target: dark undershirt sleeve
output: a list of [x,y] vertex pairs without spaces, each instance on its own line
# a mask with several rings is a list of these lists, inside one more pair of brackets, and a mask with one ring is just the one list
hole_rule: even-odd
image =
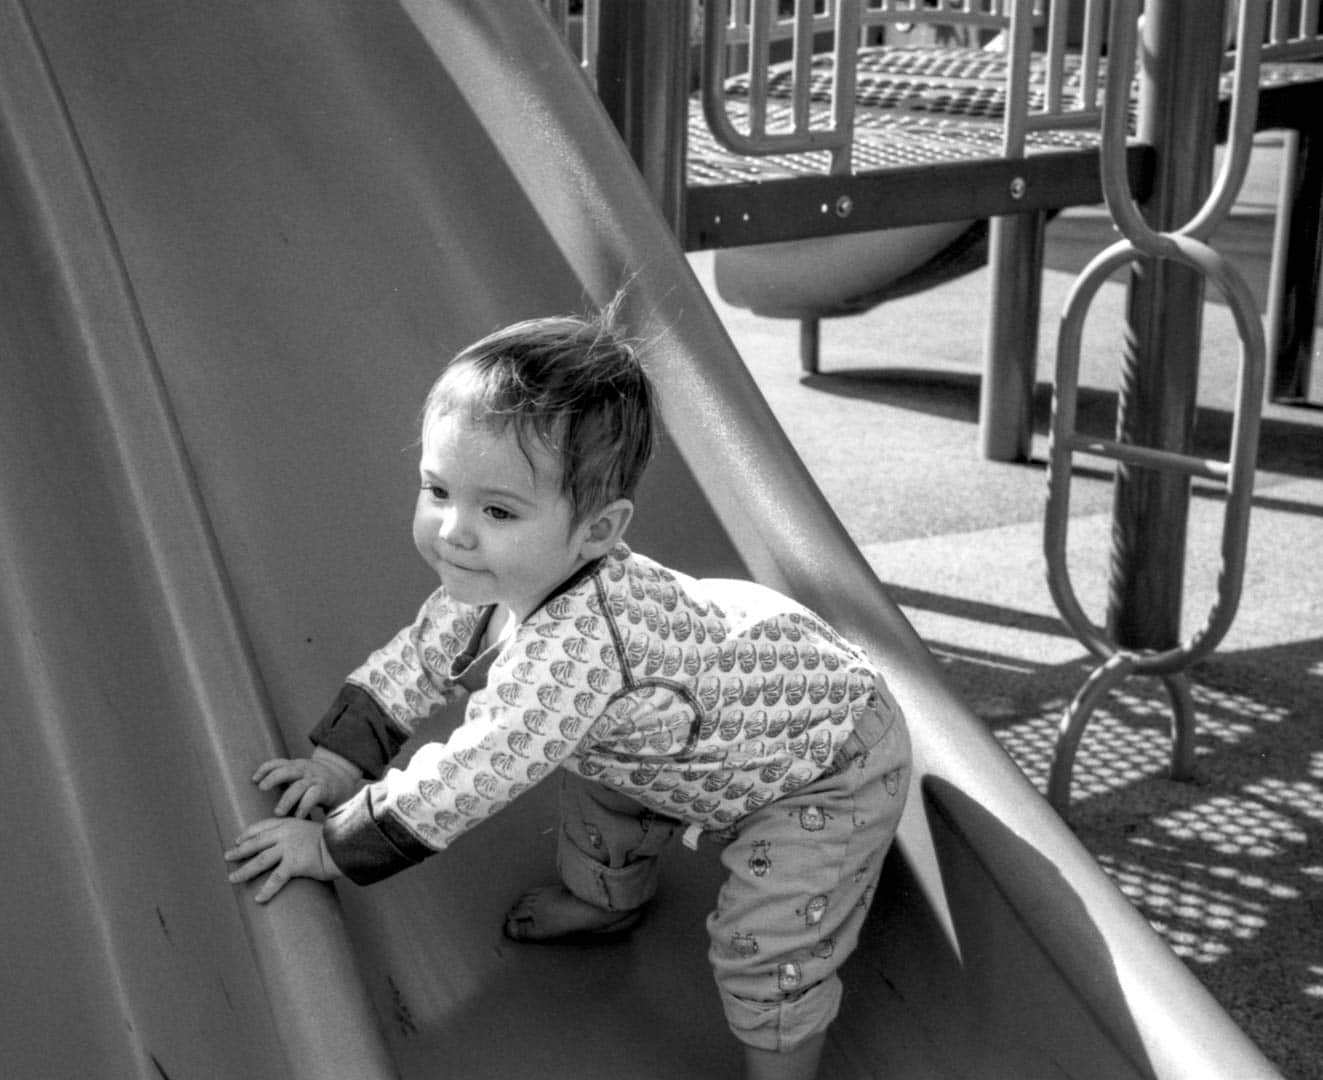
[[386,714],[368,692],[357,686],[346,683],[322,718],[308,735],[312,742],[347,759],[359,767],[371,779],[379,779],[394,756],[408,738],[389,721]]
[[359,885],[368,885],[415,865],[434,853],[389,814],[378,817],[373,806],[374,789],[369,787],[362,790],[357,796],[331,811],[324,822],[324,837],[327,849],[336,865],[349,880]]

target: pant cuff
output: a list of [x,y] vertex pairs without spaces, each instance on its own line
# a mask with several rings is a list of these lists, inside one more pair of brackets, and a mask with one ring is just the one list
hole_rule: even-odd
[[842,983],[838,976],[834,974],[790,999],[782,1001],[754,1001],[736,997],[722,989],[720,995],[729,1025],[736,1038],[746,1045],[759,1049],[777,1052],[787,1052],[826,1029],[838,1014],[842,997]]
[[651,858],[637,861],[618,868],[611,868],[581,853],[569,843],[561,842],[557,855],[557,866],[563,884],[578,898],[606,910],[617,912],[631,911],[643,905],[655,894],[659,872],[658,860]]

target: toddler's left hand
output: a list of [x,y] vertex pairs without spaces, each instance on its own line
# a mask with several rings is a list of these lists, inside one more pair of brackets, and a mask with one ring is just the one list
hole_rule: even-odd
[[342,875],[325,848],[322,824],[295,818],[269,818],[249,826],[224,855],[226,862],[243,862],[227,878],[232,884],[248,881],[267,871],[270,875],[254,897],[258,903],[267,903],[294,877],[304,877],[327,881]]

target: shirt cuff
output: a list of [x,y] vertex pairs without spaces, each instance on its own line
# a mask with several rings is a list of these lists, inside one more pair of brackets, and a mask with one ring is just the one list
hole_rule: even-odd
[[379,779],[394,756],[406,740],[392,726],[384,710],[367,691],[355,685],[346,683],[322,718],[309,734],[310,740],[316,745],[339,754],[360,768],[368,778]]
[[374,816],[372,807],[373,789],[369,787],[328,814],[324,821],[323,834],[327,849],[337,867],[356,885],[369,885],[417,864],[435,852],[387,814],[380,821]]

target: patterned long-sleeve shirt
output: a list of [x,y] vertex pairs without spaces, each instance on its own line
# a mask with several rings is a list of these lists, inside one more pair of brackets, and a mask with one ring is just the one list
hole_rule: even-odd
[[452,700],[472,663],[490,610],[456,603],[441,588],[424,603],[417,619],[350,676],[348,692],[313,734],[313,741],[349,756],[377,779],[327,817],[327,847],[340,869],[359,884],[374,881],[414,864],[508,804],[560,767],[614,788],[656,811],[705,830],[719,830],[823,775],[866,706],[886,713],[897,708],[866,655],[805,608],[769,589],[744,581],[691,579],[620,546],[578,575],[520,624],[495,655],[485,681],[467,699],[465,720],[446,741],[425,744],[404,768],[380,771],[431,709]]

